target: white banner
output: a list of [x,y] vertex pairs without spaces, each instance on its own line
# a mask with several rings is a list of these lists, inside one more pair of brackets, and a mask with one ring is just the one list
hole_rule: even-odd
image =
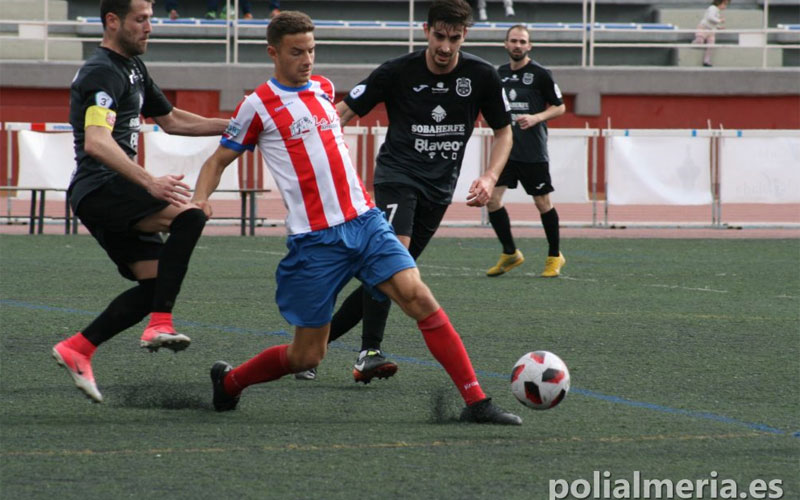
[[[50,133],[21,130],[17,132],[19,151],[19,172],[18,185],[22,187],[31,187],[64,189],[68,187],[75,165],[73,141],[73,133]],[[65,199],[65,192],[47,192],[47,199]],[[17,196],[21,199],[30,199],[31,191],[19,191]]]
[[[555,190],[550,195],[551,200],[556,203],[582,203],[590,201],[588,190],[588,137],[576,137],[552,136],[548,138],[549,167],[551,178],[551,182]],[[522,186],[518,185],[517,189],[507,190],[503,198],[504,202],[532,202],[532,197],[526,193]]]
[[[181,174],[185,176],[182,181],[194,189],[201,168],[206,159],[214,152],[219,144],[219,136],[199,137],[192,137],[172,135],[161,132],[145,133],[145,167],[152,175],[161,176],[171,174],[176,175]],[[223,190],[240,190],[237,162],[232,162],[224,171],[218,189]],[[237,193],[216,193],[211,196],[215,199],[237,199],[241,196]]]
[[700,205],[712,203],[710,172],[710,137],[660,137],[642,136],[620,137],[606,137],[607,200],[609,204],[623,205],[630,204],[659,205]]
[[720,146],[720,198],[722,203],[800,203],[800,137],[739,137],[737,138],[722,138]]
[[[588,154],[586,137],[552,136],[548,140],[548,150],[550,158],[550,170],[552,183],[555,190],[551,195],[551,201],[567,203],[581,203],[589,201],[587,186],[588,180]],[[465,202],[471,184],[481,173],[484,154],[482,135],[486,134],[477,128],[467,143],[464,159],[453,197],[453,203]],[[516,190],[507,190],[503,198],[504,202],[533,202],[532,198],[519,184]],[[376,157],[379,148],[385,139],[385,128],[382,132],[376,133]]]

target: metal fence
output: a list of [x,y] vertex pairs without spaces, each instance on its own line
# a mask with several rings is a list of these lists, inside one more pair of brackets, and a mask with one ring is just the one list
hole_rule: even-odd
[[[580,67],[597,66],[596,49],[678,49],[699,47],[689,42],[696,30],[681,28],[665,23],[596,23],[596,0],[582,0],[582,21],[578,23],[525,23],[536,35],[536,46],[580,49]],[[238,63],[240,47],[247,45],[265,45],[264,28],[268,23],[267,19],[244,20],[238,17],[239,0],[227,0],[227,12],[231,13],[230,20],[176,19],[153,18],[153,22],[158,28],[149,42],[156,44],[200,44],[224,46],[224,63]],[[420,22],[414,21],[414,0],[410,0],[408,21],[370,21],[316,20],[318,45],[347,46],[406,46],[410,52],[425,45]],[[0,19],[0,27],[6,34],[1,40],[15,40],[42,41],[44,61],[52,60],[49,47],[50,42],[98,42],[103,38],[100,17],[79,18],[75,20],[50,20],[48,1],[44,0],[44,19],[18,20]],[[768,28],[769,0],[764,0],[763,27],[756,29],[726,29],[719,42],[702,46],[724,50],[761,49],[761,67],[768,67],[768,51],[800,48],[800,24],[779,25],[775,28]],[[479,22],[472,27],[466,47],[502,47],[503,43],[498,41],[509,27],[518,23],[500,22]]]

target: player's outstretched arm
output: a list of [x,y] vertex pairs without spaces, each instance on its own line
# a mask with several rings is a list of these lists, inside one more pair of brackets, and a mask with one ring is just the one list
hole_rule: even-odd
[[84,151],[101,163],[116,171],[127,179],[143,187],[155,198],[169,202],[179,207],[189,199],[189,186],[181,182],[183,175],[168,175],[160,177],[154,177],[130,158],[126,154],[113,138],[110,130],[100,126],[90,126],[85,129]]
[[217,188],[224,170],[228,165],[241,155],[241,152],[236,151],[223,146],[218,146],[214,153],[205,161],[199,174],[192,201],[200,207],[209,219],[213,213],[212,208],[208,200],[210,196]]
[[168,133],[177,135],[194,136],[206,136],[221,135],[225,130],[229,120],[218,118],[207,118],[178,108],[174,108],[168,114],[152,118],[153,120]]
[[343,127],[357,115],[344,101],[341,101],[335,105],[335,106],[340,118],[340,126]]
[[480,207],[486,205],[491,197],[492,192],[497,181],[508,159],[513,143],[511,126],[508,125],[502,128],[494,130],[494,139],[491,149],[488,168],[485,172],[472,183],[467,198],[467,205],[471,206]]

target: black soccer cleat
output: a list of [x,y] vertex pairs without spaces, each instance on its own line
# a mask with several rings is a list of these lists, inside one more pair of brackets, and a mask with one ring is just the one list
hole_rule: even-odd
[[213,387],[213,401],[214,409],[219,412],[227,411],[231,411],[235,409],[240,399],[240,395],[232,396],[227,393],[224,386],[224,380],[227,374],[232,370],[232,366],[226,362],[222,361],[217,361],[212,367],[210,371],[210,375]]
[[482,400],[465,407],[462,411],[459,419],[461,422],[476,423],[483,423],[503,425],[522,425],[522,419],[518,416],[504,410],[492,404],[490,397]]
[[386,359],[382,354],[380,350],[374,349],[369,349],[364,355],[359,357],[353,369],[353,374],[355,382],[362,382],[367,385],[374,378],[388,378],[392,376],[397,372],[398,366],[397,364]]

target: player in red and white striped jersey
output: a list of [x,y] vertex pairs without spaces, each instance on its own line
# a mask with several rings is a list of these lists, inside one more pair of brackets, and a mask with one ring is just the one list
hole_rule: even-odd
[[462,341],[428,287],[423,283],[412,257],[399,241],[381,212],[373,205],[353,167],[343,140],[339,117],[333,105],[333,86],[328,79],[311,76],[314,59],[314,25],[304,13],[287,11],[273,18],[267,30],[268,52],[275,64],[275,76],[240,103],[217,150],[203,165],[192,200],[210,216],[213,211],[208,199],[218,185],[224,168],[246,150],[260,147],[287,207],[288,253],[281,261],[276,272],[276,301],[283,317],[296,328],[292,343],[269,348],[235,368],[220,360],[210,369],[214,392],[213,403],[217,411],[234,410],[245,387],[316,367],[325,356],[332,314],[338,292],[354,276],[363,282],[366,289],[378,299],[392,298],[408,315],[416,319],[428,348],[454,381],[467,405],[460,418],[470,422],[520,425],[522,419],[493,405],[481,389]]
[[261,85],[240,103],[221,141],[222,146],[239,153],[259,147],[284,199],[288,212],[286,223],[289,235],[324,229],[353,219],[373,206],[369,196],[351,165],[336,111],[332,103],[334,96],[333,84],[322,76],[312,76],[304,85],[290,88],[274,78]]

